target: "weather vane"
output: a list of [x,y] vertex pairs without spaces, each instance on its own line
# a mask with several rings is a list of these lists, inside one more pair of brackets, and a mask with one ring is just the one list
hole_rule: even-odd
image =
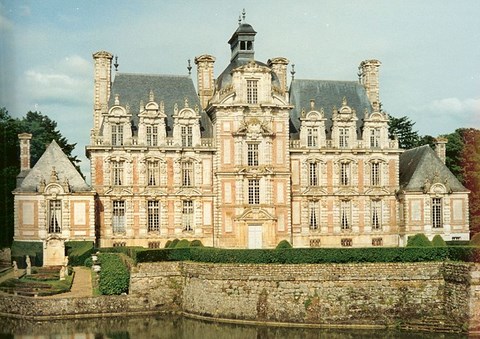
[[118,60],[118,56],[115,56],[115,64],[114,62],[115,71],[118,71],[118,65],[119,67]]

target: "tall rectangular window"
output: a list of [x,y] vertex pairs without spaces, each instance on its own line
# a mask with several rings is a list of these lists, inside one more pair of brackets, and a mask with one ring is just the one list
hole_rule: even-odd
[[349,146],[349,129],[347,128],[339,128],[339,147],[342,148],[348,148]]
[[371,201],[371,226],[373,230],[376,230],[381,229],[381,225],[382,221],[381,216],[381,201]]
[[256,80],[247,80],[247,103],[250,104],[256,104],[258,101],[258,81]]
[[125,231],[125,201],[121,200],[117,201],[113,201],[112,222],[112,229],[114,234],[117,233],[124,233]]
[[193,144],[193,131],[192,126],[182,126],[181,128],[182,146],[185,147],[191,147]]
[[307,128],[307,146],[310,147],[317,147],[318,145],[318,129],[316,128]]
[[249,179],[248,182],[248,203],[251,204],[260,204],[260,184],[259,179]]
[[348,162],[342,162],[340,165],[340,185],[345,186],[351,185],[350,184],[350,163]]
[[193,231],[193,218],[194,212],[193,201],[191,200],[184,200],[183,202],[182,215],[182,220],[183,230],[186,231]]
[[319,226],[319,205],[318,201],[310,201],[309,204],[309,228],[312,230],[318,230]]
[[373,148],[379,148],[380,146],[380,129],[378,128],[372,128],[370,131],[370,147]]
[[374,163],[371,163],[371,185],[374,186],[380,186],[380,163],[376,162],[372,162]]
[[182,186],[186,186],[188,187],[193,186],[193,163],[190,161],[184,161],[186,162],[182,162]]
[[122,185],[123,183],[123,164],[125,164],[121,161],[113,161],[112,164],[112,184],[116,186]]
[[120,146],[123,145],[123,125],[119,124],[112,124],[111,127],[111,135],[112,139],[111,141],[112,145],[116,146]]
[[341,201],[340,212],[340,218],[341,228],[342,230],[346,230],[351,228],[351,205],[350,201]]
[[432,227],[435,228],[439,228],[443,227],[442,214],[442,209],[443,211],[442,204],[442,199],[440,198],[432,198]]
[[154,200],[156,201],[148,201],[147,212],[147,222],[148,230],[149,232],[158,231],[160,230],[160,216],[159,201]]
[[318,166],[319,168],[319,163],[315,162],[310,162],[309,165],[309,186],[318,186],[319,184],[318,171],[319,173]]
[[160,184],[159,167],[159,162],[157,161],[148,161],[147,164],[147,182],[148,186],[157,186]]
[[61,217],[61,201],[59,200],[50,200],[49,203],[49,214],[48,232],[51,233],[60,233],[61,231],[62,218]]
[[156,126],[147,126],[146,130],[147,132],[147,145],[150,146],[158,146],[158,127]]
[[248,143],[247,146],[247,162],[248,166],[258,166],[259,162],[259,156],[258,143]]

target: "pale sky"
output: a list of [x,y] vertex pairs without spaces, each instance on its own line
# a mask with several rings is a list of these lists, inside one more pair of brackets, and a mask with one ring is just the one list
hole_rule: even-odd
[[[287,57],[294,65],[297,79],[357,80],[358,66],[363,59],[379,59],[382,63],[380,74],[380,96],[384,110],[396,117],[409,116],[420,134],[438,135],[452,132],[459,127],[480,127],[480,1],[476,0],[397,0],[385,1],[363,0],[286,1],[270,0],[149,1],[107,0],[98,1],[38,0],[0,0],[0,107],[6,107],[12,116],[20,117],[30,110],[37,110],[57,121],[60,131],[71,142],[78,143],[75,152],[82,161],[82,172],[88,175],[89,165],[84,148],[89,141],[93,110],[93,53],[104,49],[118,56],[119,72],[187,75],[187,60],[204,53],[216,56],[215,75],[219,75],[228,64],[230,55],[228,40],[238,26],[238,16],[246,8],[246,21],[256,29],[255,59],[264,62],[273,57]],[[192,74],[196,84],[195,67]]]

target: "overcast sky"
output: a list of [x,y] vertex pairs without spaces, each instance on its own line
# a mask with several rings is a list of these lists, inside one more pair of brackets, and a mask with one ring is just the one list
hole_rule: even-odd
[[187,74],[187,60],[202,54],[210,54],[216,56],[215,71],[217,77],[228,64],[230,55],[228,40],[238,26],[238,16],[246,8],[246,20],[257,32],[255,48],[256,59],[265,62],[271,57],[283,56],[295,64],[296,79],[357,80],[357,67],[363,59],[379,59],[382,63],[380,74],[380,95],[383,107],[389,114],[398,117],[406,115],[411,118],[420,134],[438,135],[451,132],[460,127],[480,127],[480,0],[352,1],[277,1],[232,1],[222,0],[200,1],[129,1],[125,0],[81,1],[44,1],[0,0],[0,107],[6,107],[12,116],[20,117],[30,110],[40,111],[56,121],[62,134],[77,145],[75,153],[83,160],[82,171],[87,174],[89,164],[84,155],[92,123],[93,101],[93,53],[104,49],[118,56],[119,72],[169,74]]

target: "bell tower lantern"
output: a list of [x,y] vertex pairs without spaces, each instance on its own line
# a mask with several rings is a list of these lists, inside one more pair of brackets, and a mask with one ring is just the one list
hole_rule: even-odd
[[232,36],[228,42],[231,47],[231,62],[241,59],[246,60],[254,60],[254,41],[256,32],[251,25],[245,22],[245,9],[242,14],[242,19],[239,18],[239,26]]

